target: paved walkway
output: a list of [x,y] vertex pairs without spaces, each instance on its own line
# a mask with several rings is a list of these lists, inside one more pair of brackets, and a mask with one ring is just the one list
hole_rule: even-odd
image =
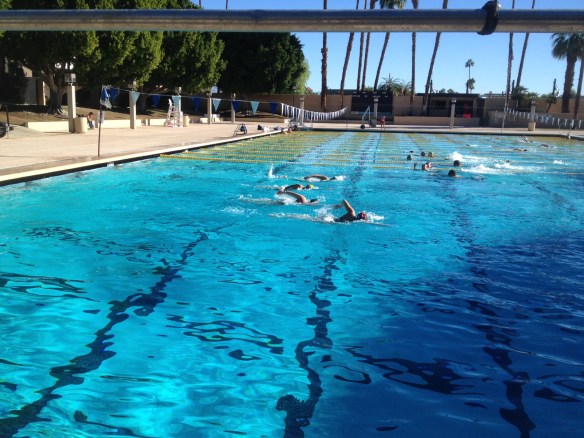
[[[233,136],[236,125],[229,122],[223,122],[212,124],[195,124],[181,128],[170,128],[159,126],[141,126],[133,130],[126,128],[103,128],[100,137],[98,129],[81,134],[38,132],[18,126],[5,137],[0,139],[0,186],[80,170],[104,166],[110,163],[132,161],[204,146],[241,139],[242,135]],[[385,132],[413,132],[481,134],[548,135],[555,136],[566,133],[556,130],[538,130],[530,132],[526,129],[507,129],[479,128],[462,128],[406,126],[387,126]],[[346,130],[351,129],[359,130],[360,122],[350,123],[323,123],[313,126],[317,128]],[[248,123],[249,134],[245,137],[269,135],[257,130],[256,124]],[[284,127],[282,124],[266,123],[271,129],[277,126]],[[378,129],[367,128],[368,132]]]

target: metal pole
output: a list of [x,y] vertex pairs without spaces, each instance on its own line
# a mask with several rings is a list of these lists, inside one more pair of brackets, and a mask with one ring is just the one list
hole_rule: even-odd
[[[108,10],[101,9],[81,10],[0,10],[0,30],[5,31],[186,31],[259,32],[469,32],[481,32],[488,17],[487,11],[482,9],[416,10],[278,10],[178,10],[174,9],[156,10],[138,9],[126,10],[122,9]],[[500,10],[495,32],[505,33],[514,32],[547,33],[584,33],[584,9],[526,10]]]
[[75,93],[75,86],[73,83],[69,83],[67,89],[68,97],[67,102],[68,100],[68,113],[69,133],[75,133],[76,104]]
[[450,124],[449,126],[451,130],[454,126],[454,122],[456,103],[456,99],[453,98],[451,102],[450,122]]

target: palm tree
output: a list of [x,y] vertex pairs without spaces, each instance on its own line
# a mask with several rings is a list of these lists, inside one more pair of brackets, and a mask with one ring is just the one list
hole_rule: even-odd
[[473,91],[475,87],[475,79],[473,78],[469,78],[466,84],[467,92],[468,95],[468,91]]
[[[438,32],[436,35],[434,48],[429,69],[426,83],[425,88],[425,92],[423,100],[423,107],[426,108],[428,102],[428,98],[430,90],[430,86],[432,78],[433,69],[440,41],[441,36],[441,32]],[[448,4],[448,0],[443,0],[443,4],[442,8],[447,10]]]
[[552,35],[553,43],[552,55],[558,59],[566,58],[567,62],[564,83],[564,87],[562,97],[562,113],[569,113],[569,106],[575,71],[575,65],[582,50],[582,46],[584,43],[584,34],[555,33]]
[[[365,89],[366,74],[368,59],[368,55],[370,44],[370,40],[371,32],[367,32],[366,42],[365,47],[365,52],[363,66],[363,72],[361,85],[361,89]],[[378,0],[370,0],[370,9],[374,9],[376,5],[377,1]]]
[[[506,86],[505,103],[507,104],[510,95],[512,91],[511,88],[511,80],[512,62],[514,58],[513,51],[513,38],[514,34],[510,32],[509,37],[508,62],[507,77]],[[512,9],[516,8],[515,7],[515,0],[512,0]]]
[[[361,74],[362,68],[363,58],[364,40],[365,36],[364,32],[361,32],[360,37],[360,47],[359,58],[358,69],[357,82],[356,89],[358,92],[361,88],[360,86],[361,80]],[[366,9],[367,5],[367,1],[365,0],[364,1],[364,9]]]
[[[465,67],[469,69],[469,76],[468,80],[470,81],[471,77],[471,67],[473,67],[475,65],[473,60],[472,59],[468,59],[465,64]],[[469,92],[469,90],[468,86],[469,82],[467,80],[466,94],[470,93]]]
[[[516,87],[519,87],[521,84],[522,73],[523,69],[526,52],[528,44],[529,37],[530,33],[526,33],[521,56],[516,83]],[[536,0],[532,0],[532,9],[534,9]]]
[[581,97],[582,88],[584,76],[584,44],[582,44],[580,48],[580,52],[579,56],[580,62],[580,70],[576,96],[574,111],[574,119],[577,119],[579,115],[579,109]]
[[[321,110],[326,113],[327,110],[327,104],[326,100],[327,94],[327,62],[328,58],[327,37],[327,33],[323,31],[323,45],[321,50],[322,56],[322,66],[321,71],[322,75],[321,98]],[[323,9],[326,10],[328,6],[328,0],[323,0]]]
[[[343,68],[340,86],[341,104],[342,109],[344,102],[344,87],[348,65],[352,49],[353,42],[354,38],[354,32],[350,32],[347,47],[345,60]],[[358,11],[359,7],[360,0],[356,0],[356,8]]]
[[[384,42],[381,53],[373,89],[377,90],[380,74],[385,55],[386,50],[389,42],[390,37],[390,33],[386,31]],[[403,9],[407,0],[381,0],[380,5],[381,9]]]
[[[415,68],[416,54],[416,39],[417,35],[416,32],[412,32],[412,76],[411,83],[410,106],[412,109],[415,98],[415,72],[416,66]],[[414,10],[417,10],[419,2],[418,0],[412,0]]]

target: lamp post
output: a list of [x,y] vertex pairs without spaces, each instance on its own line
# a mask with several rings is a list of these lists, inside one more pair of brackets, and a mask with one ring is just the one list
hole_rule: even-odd
[[136,116],[137,118],[136,103],[137,103],[134,97],[134,93],[136,88],[136,80],[134,79],[128,86],[130,89],[130,124],[130,128],[135,130],[136,126]]
[[72,72],[73,64],[66,63],[65,68],[67,71],[64,76],[67,87],[68,116],[68,120],[69,130],[70,133],[75,133],[75,128],[76,108],[75,91],[76,75]]
[[450,122],[450,129],[452,129],[454,125],[454,120],[456,104],[456,98],[452,98],[451,103]]
[[235,116],[234,101],[236,97],[236,95],[234,92],[231,96],[231,123],[235,123]]

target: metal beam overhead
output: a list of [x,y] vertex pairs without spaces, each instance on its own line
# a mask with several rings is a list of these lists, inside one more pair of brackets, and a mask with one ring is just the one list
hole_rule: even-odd
[[[233,10],[229,11],[209,10],[153,10],[149,9],[111,10],[0,10],[0,30],[7,31],[187,31],[258,32],[453,32],[480,32],[487,18],[487,13],[484,9],[470,10],[354,10],[287,10]],[[519,32],[542,33],[584,33],[584,9],[572,10],[516,10],[500,10],[495,33]]]

